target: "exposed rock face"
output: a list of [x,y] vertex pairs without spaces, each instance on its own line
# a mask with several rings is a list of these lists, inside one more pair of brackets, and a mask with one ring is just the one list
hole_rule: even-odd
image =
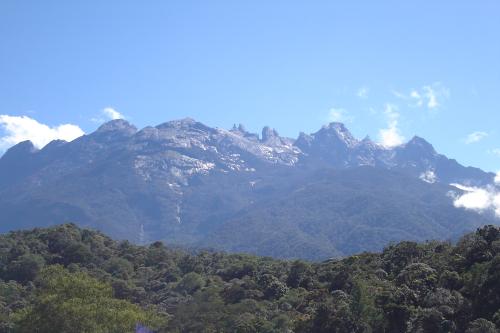
[[106,123],[99,127],[95,133],[95,134],[112,133],[116,135],[121,135],[126,137],[134,135],[137,131],[137,128],[125,120],[121,119],[116,119],[118,120],[113,120]]
[[[358,205],[370,191],[388,186],[370,179],[343,188],[345,182],[335,183],[336,177],[361,178],[368,174],[389,180],[394,179],[414,185],[419,196],[411,200],[428,200],[439,192],[442,198],[439,205],[424,201],[422,210],[430,209],[429,214],[418,215],[419,223],[428,225],[437,224],[435,212],[449,211],[458,222],[453,232],[461,232],[476,227],[470,215],[455,216],[455,211],[446,195],[449,183],[480,185],[492,183],[494,175],[474,168],[467,168],[437,153],[425,139],[416,137],[406,144],[392,149],[384,148],[367,138],[358,141],[342,123],[332,123],[311,134],[301,133],[297,140],[281,137],[276,130],[265,126],[261,136],[247,131],[242,124],[229,130],[210,127],[187,117],[139,130],[124,120],[114,120],[103,125],[95,132],[70,142],[54,141],[39,151],[29,142],[23,142],[13,147],[0,158],[0,231],[72,221],[87,226],[99,228],[117,237],[140,242],[159,240],[185,245],[206,245],[238,251],[248,251],[279,256],[315,258],[348,253],[347,247],[362,250],[383,246],[387,238],[383,233],[389,230],[395,235],[407,236],[397,224],[386,226],[379,220],[371,221],[373,214],[351,215],[370,206],[373,210],[394,205],[390,214],[401,211],[399,224],[410,223],[404,212],[411,208],[388,201],[371,200],[379,205]],[[380,234],[380,240],[363,241],[352,238],[359,247],[343,244],[341,240],[348,230],[363,230],[364,235]],[[441,226],[421,235],[430,238],[448,238],[456,234]],[[331,205],[328,201],[338,195],[339,188],[343,189],[342,205]],[[404,196],[404,187],[395,186],[385,195]],[[300,245],[293,251],[285,244],[292,240]],[[266,235],[274,235],[275,239],[263,244]],[[290,207],[285,211],[275,212],[274,207]],[[335,170],[331,173],[317,173],[324,169]],[[293,216],[282,219],[289,211],[294,211]],[[232,244],[222,236],[232,235]],[[317,203],[324,201],[323,206],[312,209]],[[258,234],[259,230],[269,230],[266,234]],[[243,245],[251,239],[252,246]],[[236,235],[244,229],[246,234]],[[332,187],[324,185],[331,181]]]

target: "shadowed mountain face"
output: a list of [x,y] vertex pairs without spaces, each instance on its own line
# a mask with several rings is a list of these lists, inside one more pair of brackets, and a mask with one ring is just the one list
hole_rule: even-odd
[[181,245],[211,247],[232,251],[242,251],[287,258],[296,257],[319,259],[361,251],[379,249],[389,242],[405,239],[451,239],[482,224],[492,223],[493,217],[456,209],[447,193],[451,190],[450,183],[481,186],[493,183],[494,175],[475,168],[467,168],[437,153],[425,139],[416,137],[406,144],[392,149],[382,147],[368,139],[356,140],[341,123],[332,123],[310,135],[301,133],[297,140],[280,137],[276,130],[265,127],[261,136],[248,132],[241,125],[230,130],[209,127],[191,119],[184,119],[138,130],[123,119],[104,124],[95,132],[68,143],[56,140],[39,151],[29,142],[23,142],[11,148],[0,160],[0,231],[48,225],[71,221],[81,225],[100,229],[116,237],[141,243],[159,240]]

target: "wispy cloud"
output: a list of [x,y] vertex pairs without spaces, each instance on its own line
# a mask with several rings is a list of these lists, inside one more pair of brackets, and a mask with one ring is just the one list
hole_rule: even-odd
[[0,137],[0,151],[4,151],[10,147],[20,142],[28,140],[32,141],[36,147],[41,148],[50,142],[57,139],[68,141],[71,141],[85,134],[81,128],[72,124],[64,124],[53,127],[40,123],[34,119],[27,116],[20,116],[0,115],[0,126],[3,130],[4,136]]
[[479,142],[485,138],[489,135],[487,132],[481,131],[477,131],[473,132],[468,135],[467,136],[464,141],[467,144],[471,144]]
[[408,97],[403,93],[399,91],[395,90],[391,90],[392,95],[393,95],[398,98],[401,99],[407,99]]
[[430,110],[434,110],[439,108],[445,100],[449,99],[450,95],[450,90],[441,83],[440,82],[436,82],[429,85],[425,85],[420,88],[416,89],[411,89],[409,93],[403,93],[399,91],[393,90],[392,93],[395,97],[408,101],[408,106],[413,107],[417,107],[419,108],[424,107]]
[[397,106],[393,104],[386,104],[384,111],[384,114],[387,120],[387,128],[381,129],[379,131],[379,136],[380,142],[383,146],[388,147],[392,147],[400,145],[403,143],[405,138],[401,135],[399,127],[398,128],[400,115]]
[[364,99],[368,98],[369,90],[371,90],[367,87],[363,86],[364,87],[359,88],[357,92],[357,96],[362,99]]
[[332,108],[329,110],[328,117],[328,121],[333,122],[351,122],[353,118],[349,115],[348,111],[342,108]]
[[488,150],[488,154],[489,153],[493,155],[498,156],[500,157],[500,148],[496,148]]

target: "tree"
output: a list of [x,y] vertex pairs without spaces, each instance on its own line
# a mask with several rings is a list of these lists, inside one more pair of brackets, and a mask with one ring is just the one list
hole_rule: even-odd
[[9,264],[7,271],[8,272],[7,277],[10,279],[18,281],[22,283],[33,280],[40,269],[44,266],[45,262],[43,257],[39,255],[33,254],[24,254]]
[[198,274],[194,272],[193,272],[186,274],[182,279],[177,286],[178,290],[188,292],[186,293],[191,294],[193,293],[204,286],[205,282],[201,275]]
[[437,281],[436,270],[424,263],[414,263],[405,267],[397,277],[397,281],[399,285],[405,285],[415,291],[421,296],[425,295],[430,291],[434,289]]
[[111,274],[115,277],[123,279],[128,279],[133,272],[134,267],[129,261],[123,258],[112,257],[103,264],[104,268],[107,272]]
[[287,286],[274,276],[270,274],[263,274],[259,279],[259,284],[263,287],[264,291],[264,296],[268,299],[279,299],[286,294],[288,290]]
[[29,332],[48,333],[53,332],[68,333],[72,332],[95,333],[133,332],[138,323],[154,326],[161,324],[162,319],[141,309],[137,306],[126,301],[114,299],[112,295],[112,289],[109,285],[102,283],[86,274],[81,272],[71,273],[58,264],[42,270],[36,282],[38,288],[32,305],[15,313],[15,331],[20,333]]
[[12,332],[13,324],[10,319],[13,311],[26,306],[26,302],[25,298],[26,294],[26,287],[23,286],[14,281],[4,282],[0,279],[0,333],[8,333]]
[[291,265],[290,272],[287,279],[287,285],[293,288],[296,288],[300,286],[305,288],[308,287],[308,279],[311,274],[312,276],[312,271],[310,265],[302,261],[297,260]]
[[479,318],[469,324],[467,330],[464,332],[469,333],[498,333],[498,331],[496,328],[495,324],[485,319],[481,318]]
[[354,280],[353,289],[351,294],[352,296],[351,309],[354,315],[362,320],[367,323],[370,323],[372,327],[381,326],[380,322],[382,321],[382,311],[376,307],[375,303],[376,295],[377,297],[375,290],[368,285],[364,280],[360,279]]

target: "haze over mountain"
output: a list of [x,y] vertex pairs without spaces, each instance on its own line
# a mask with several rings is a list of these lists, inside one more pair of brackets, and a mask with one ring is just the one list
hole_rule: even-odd
[[260,135],[247,132],[242,124],[229,130],[209,127],[192,119],[186,118],[139,130],[125,120],[114,120],[103,125],[95,132],[70,142],[54,141],[38,151],[30,141],[23,142],[9,149],[0,160],[0,231],[51,225],[71,221],[83,226],[97,228],[116,238],[142,243],[160,240],[185,246],[206,247],[287,258],[298,257],[312,259],[320,259],[368,250],[377,250],[395,240],[453,239],[484,224],[498,222],[493,211],[482,214],[456,207],[458,198],[471,188],[494,188],[495,175],[476,168],[462,166],[456,161],[436,152],[431,144],[419,137],[415,137],[405,144],[392,148],[383,147],[367,138],[358,141],[342,123],[329,123],[313,134],[301,133],[296,140],[280,136],[276,130],[265,127]]

